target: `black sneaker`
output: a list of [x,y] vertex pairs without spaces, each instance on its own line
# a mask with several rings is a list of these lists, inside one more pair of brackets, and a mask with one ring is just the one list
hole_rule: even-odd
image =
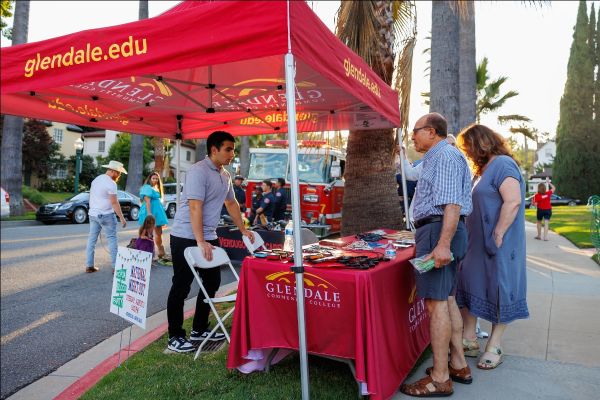
[[196,349],[195,346],[183,337],[171,337],[168,342],[168,350],[180,353],[185,353],[194,351]]
[[[203,341],[209,336],[210,332],[209,330],[206,330],[202,333],[192,330],[190,334],[190,341],[194,342],[197,341]],[[224,338],[226,338],[224,334],[220,332],[214,332],[210,338],[209,341],[221,341],[226,339]]]

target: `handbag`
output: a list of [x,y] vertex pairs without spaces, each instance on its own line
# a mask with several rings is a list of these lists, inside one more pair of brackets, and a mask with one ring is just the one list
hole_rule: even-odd
[[132,238],[129,243],[126,247],[129,248],[133,249],[137,249],[136,243],[137,239],[138,238]]

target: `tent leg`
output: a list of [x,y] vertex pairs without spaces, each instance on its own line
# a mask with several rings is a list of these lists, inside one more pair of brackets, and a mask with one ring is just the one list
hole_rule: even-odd
[[295,71],[294,58],[292,54],[288,53],[285,58],[286,97],[288,120],[288,136],[291,179],[292,211],[294,246],[294,265],[291,270],[295,273],[298,323],[299,349],[300,359],[301,377],[302,399],[309,400],[308,366],[306,340],[305,315],[305,305],[303,275],[304,271],[303,266],[301,235],[301,221],[299,191],[299,185],[297,161],[297,135],[296,118],[295,95]]
[[403,193],[404,210],[406,225],[406,229],[410,231],[410,213],[408,201],[407,190],[406,178],[404,169],[404,165],[402,157],[407,155],[402,153],[403,135],[401,128],[398,128],[397,131],[398,144],[400,151],[400,160],[401,174],[402,180],[401,178]]
[[180,189],[179,191],[180,185],[180,148],[181,140],[177,138],[176,143],[176,206],[178,209],[179,205],[180,195]]

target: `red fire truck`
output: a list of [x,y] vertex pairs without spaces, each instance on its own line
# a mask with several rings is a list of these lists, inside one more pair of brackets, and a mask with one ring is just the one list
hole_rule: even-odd
[[[325,140],[306,140],[298,142],[298,174],[300,185],[300,194],[301,218],[320,238],[340,231],[344,185],[342,178],[345,160],[345,153],[339,149],[332,148]],[[288,196],[288,211],[291,210],[290,171],[287,140],[271,140],[266,143],[267,148],[250,148],[250,167],[247,181],[246,194],[246,204],[249,216],[252,203],[252,194],[256,185],[267,179],[273,181],[281,177],[287,181],[286,189]]]

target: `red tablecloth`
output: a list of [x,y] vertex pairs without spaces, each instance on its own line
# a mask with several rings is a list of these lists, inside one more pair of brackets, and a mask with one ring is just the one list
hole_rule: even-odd
[[[428,318],[423,300],[416,298],[413,270],[408,260],[414,256],[414,248],[399,250],[396,258],[389,262],[382,262],[370,270],[358,270],[306,267],[304,276],[307,346],[309,353],[353,359],[355,363],[357,380],[366,384],[372,399],[386,399],[394,395],[420,355],[429,342]],[[248,257],[243,263],[233,321],[227,367],[233,369],[249,362],[247,358],[250,350],[279,348],[298,349],[298,336],[295,288],[295,276],[290,270],[291,264]]]

